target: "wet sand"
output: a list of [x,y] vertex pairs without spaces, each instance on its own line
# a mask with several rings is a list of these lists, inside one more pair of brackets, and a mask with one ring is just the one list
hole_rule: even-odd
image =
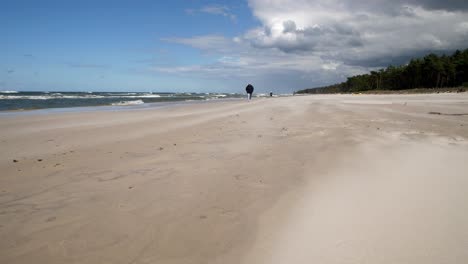
[[458,94],[411,95],[317,95],[175,106],[169,108],[39,114],[0,115],[0,263],[337,263],[465,263],[468,258],[468,93]]

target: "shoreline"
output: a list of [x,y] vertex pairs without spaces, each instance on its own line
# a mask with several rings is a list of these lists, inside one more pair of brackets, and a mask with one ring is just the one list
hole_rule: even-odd
[[117,111],[136,110],[155,109],[167,107],[186,105],[197,104],[212,103],[219,102],[232,101],[245,100],[242,98],[228,98],[224,99],[200,100],[177,101],[169,102],[160,102],[148,103],[133,105],[97,105],[87,106],[65,107],[42,108],[32,109],[2,110],[0,110],[0,116],[3,115],[7,116],[8,115],[22,114],[26,115],[31,114],[38,114],[61,113],[78,113],[82,112]]
[[148,93],[126,92],[117,93],[113,92],[42,92],[39,91],[32,92],[23,91],[14,93],[9,92],[5,93],[0,92],[0,111],[11,110],[28,110],[58,108],[83,107],[116,106],[136,106],[154,103],[169,103],[193,101],[198,101],[224,99],[243,98],[242,94],[230,93]]
[[[384,95],[389,94],[387,95],[396,94],[404,95],[421,94],[447,94],[456,93],[454,94],[463,93],[468,93],[467,87],[463,87],[443,88],[416,88],[412,89],[394,90],[366,90],[353,92],[343,93],[313,93],[301,92],[302,90],[295,93],[301,95],[308,95],[329,94],[341,95],[350,94],[357,94]],[[315,89],[321,89],[319,88],[312,88]]]
[[321,262],[338,263],[344,260],[353,263],[403,260],[414,263],[438,263],[447,256],[468,259],[463,247],[468,239],[468,217],[466,205],[468,181],[463,174],[468,168],[465,161],[468,157],[468,115],[435,115],[428,112],[451,113],[468,113],[468,94],[410,95],[371,96],[331,95],[283,97],[266,100],[239,100],[144,109],[140,111],[126,110],[22,115],[15,118],[0,115],[0,170],[0,236],[0,262],[15,263],[111,262],[116,263],[300,263]]

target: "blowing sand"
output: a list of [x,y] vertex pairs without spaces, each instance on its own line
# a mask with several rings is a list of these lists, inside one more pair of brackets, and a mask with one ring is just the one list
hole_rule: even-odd
[[155,109],[14,115],[0,115],[0,263],[327,263],[468,263],[468,94],[440,94],[436,95],[417,95],[307,96],[189,105]]

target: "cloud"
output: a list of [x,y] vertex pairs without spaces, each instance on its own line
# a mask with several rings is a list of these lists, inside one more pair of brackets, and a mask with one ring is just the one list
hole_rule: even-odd
[[[379,0],[370,1],[365,0],[249,0],[248,5],[260,24],[233,38],[217,35],[211,35],[180,38],[166,38],[165,41],[189,46],[202,51],[218,55],[218,61],[212,64],[152,68],[152,70],[175,74],[195,76],[206,78],[254,79],[263,84],[286,89],[295,89],[333,83],[345,80],[347,76],[363,73],[377,68],[407,63],[410,58],[424,55],[430,52],[441,53],[448,53],[458,49],[467,48],[468,38],[468,1],[402,0],[389,1]],[[227,10],[214,8],[205,11],[219,14]]]
[[234,40],[226,38],[226,37],[218,35],[205,35],[203,36],[198,36],[187,38],[179,38],[175,37],[169,38],[163,38],[160,40],[167,42],[181,44],[190,46],[194,48],[202,50],[207,52],[222,53],[227,53],[232,52],[233,49],[237,48]]
[[467,15],[464,9],[455,9],[459,7],[468,7],[463,1],[449,1],[444,5],[438,4],[434,1],[383,1],[379,0],[370,2],[361,0],[349,1],[323,1],[257,0],[251,0],[249,3],[254,13],[262,21],[262,26],[251,30],[243,37],[253,45],[259,48],[275,48],[286,53],[308,52],[317,54],[322,57],[348,62],[377,59],[384,57],[399,57],[405,54],[421,51],[448,51],[465,47],[468,36],[460,33],[464,27]]
[[67,63],[68,66],[72,68],[84,68],[101,69],[110,68],[110,66],[105,64],[101,64],[85,63]]
[[8,69],[6,72],[9,74],[11,74],[15,72],[15,70],[13,69]]
[[345,77],[344,73],[348,75],[366,72],[363,67],[350,67],[334,61],[323,59],[318,56],[307,54],[288,54],[268,49],[260,49],[241,38],[228,38],[220,36],[198,36],[190,38],[177,38],[165,39],[165,41],[187,45],[202,51],[219,55],[218,61],[212,63],[174,66],[151,66],[151,71],[188,77],[216,80],[226,80],[235,85],[242,86],[244,82],[251,82],[257,84],[260,92],[262,89],[291,92],[299,87],[308,87],[332,82]]
[[226,6],[222,5],[209,5],[203,7],[199,9],[187,9],[185,10],[188,14],[203,13],[222,16],[229,18],[231,21],[236,22],[237,20],[237,16],[232,13],[230,8]]
[[[408,3],[409,4],[417,5],[427,9],[441,10],[456,11],[462,10],[464,11],[468,10],[468,2],[465,0],[446,0],[442,1],[438,0],[412,0],[408,1]],[[406,2],[404,1],[399,1],[404,4]]]

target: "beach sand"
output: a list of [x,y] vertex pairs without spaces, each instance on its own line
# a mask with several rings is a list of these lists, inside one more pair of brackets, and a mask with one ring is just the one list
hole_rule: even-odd
[[153,109],[27,114],[0,115],[0,263],[257,263],[468,263],[468,93],[427,95],[326,95],[286,97],[187,105]]

